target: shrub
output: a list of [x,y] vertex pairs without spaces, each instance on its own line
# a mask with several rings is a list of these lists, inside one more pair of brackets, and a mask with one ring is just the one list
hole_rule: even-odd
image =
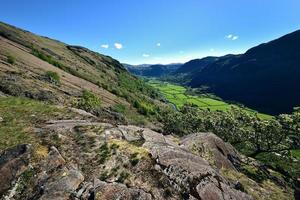
[[134,106],[140,114],[145,115],[153,114],[155,113],[153,108],[152,105],[149,104],[145,102],[139,101],[135,101],[134,104]]
[[45,73],[45,77],[47,81],[53,84],[60,84],[60,77],[58,73],[52,71],[48,71]]
[[7,57],[7,62],[13,65],[14,63],[15,65],[15,61],[16,61],[14,57],[10,55],[8,56]]
[[112,107],[112,110],[118,113],[120,113],[124,114],[126,110],[126,105],[120,103],[115,105]]
[[97,108],[101,106],[101,102],[100,98],[93,93],[89,91],[85,90],[84,91],[82,96],[77,103],[77,107],[83,109],[87,111],[92,111],[92,110]]

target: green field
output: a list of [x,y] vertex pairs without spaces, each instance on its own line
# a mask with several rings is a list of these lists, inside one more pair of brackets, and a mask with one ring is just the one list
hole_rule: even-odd
[[[191,103],[196,105],[203,109],[209,109],[212,111],[222,110],[222,111],[230,109],[232,106],[236,106],[237,105],[227,103],[223,101],[214,99],[212,98],[197,96],[187,95],[186,92],[187,89],[181,86],[172,84],[166,82],[162,82],[154,80],[148,81],[148,85],[149,84],[161,92],[164,97],[165,97],[167,101],[173,104],[179,109],[186,103]],[[260,113],[257,114],[262,118],[271,118],[272,116]],[[248,112],[252,112],[253,113],[257,111],[255,111],[247,108],[243,108]]]

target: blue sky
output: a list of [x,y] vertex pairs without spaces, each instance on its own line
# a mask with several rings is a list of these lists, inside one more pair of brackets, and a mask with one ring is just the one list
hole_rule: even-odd
[[263,42],[271,40],[300,28],[300,0],[294,0],[125,0],[25,0],[1,1],[0,16],[1,21],[20,27],[35,33],[57,39],[67,43],[84,46],[96,51],[113,57],[122,62],[133,64],[148,63],[167,63],[184,62],[194,58],[200,58],[205,56],[214,55],[218,56],[230,53],[242,53],[248,49]]

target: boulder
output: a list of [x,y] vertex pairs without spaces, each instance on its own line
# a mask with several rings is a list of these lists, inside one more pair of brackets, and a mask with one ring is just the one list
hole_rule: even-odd
[[188,136],[181,141],[181,147],[186,149],[206,159],[210,164],[214,166],[218,169],[224,168],[234,170],[239,167],[240,163],[240,156],[232,145],[223,141],[223,140],[212,133],[199,133],[193,134]]

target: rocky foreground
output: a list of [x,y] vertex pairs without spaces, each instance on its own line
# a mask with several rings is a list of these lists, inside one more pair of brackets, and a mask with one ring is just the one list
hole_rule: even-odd
[[[259,164],[242,156],[229,144],[224,142],[213,133],[202,133],[190,135],[182,139],[169,135],[165,136],[150,129],[127,125],[118,125],[96,122],[89,115],[89,119],[67,120],[48,121],[43,127],[34,129],[35,134],[40,138],[44,146],[39,148],[29,144],[23,144],[2,152],[0,156],[0,196],[4,199],[101,199],[203,199],[207,200],[252,199],[271,199],[276,192],[271,190],[283,190],[288,200],[291,196],[290,189],[280,185],[280,180],[273,176],[271,171],[261,168]],[[265,188],[246,176],[242,172],[245,163],[253,168],[261,169],[273,183],[274,188],[269,187]]]

